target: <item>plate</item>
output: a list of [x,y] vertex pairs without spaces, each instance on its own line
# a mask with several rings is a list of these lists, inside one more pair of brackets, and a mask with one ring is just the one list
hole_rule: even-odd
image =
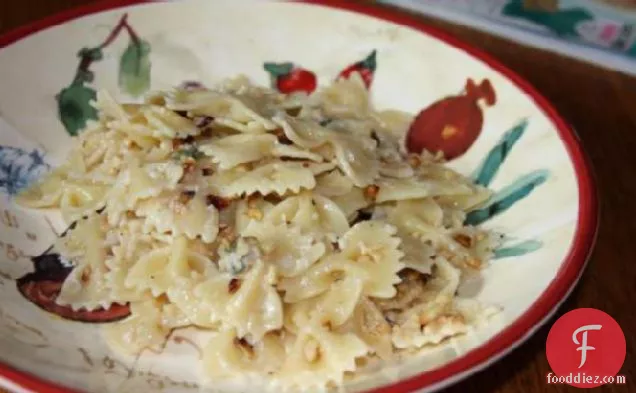
[[[52,243],[59,227],[50,215],[21,209],[13,203],[13,195],[61,161],[86,118],[93,115],[89,102],[98,88],[108,89],[117,99],[135,100],[149,90],[167,89],[188,80],[210,83],[242,73],[261,85],[273,83],[279,90],[313,90],[302,78],[291,78],[289,72],[313,73],[319,86],[327,84],[348,67],[366,67],[372,80],[371,97],[376,108],[395,108],[415,114],[443,100],[453,108],[446,114],[426,115],[468,119],[479,126],[458,126],[470,136],[445,147],[450,166],[496,192],[487,207],[469,216],[469,222],[502,233],[506,237],[481,281],[462,289],[466,294],[502,307],[503,311],[488,325],[374,373],[365,373],[346,384],[349,391],[389,392],[436,391],[488,366],[522,343],[554,314],[579,280],[594,242],[597,223],[597,203],[590,169],[576,135],[548,101],[523,79],[485,54],[409,16],[373,6],[342,1],[319,0],[304,2],[239,1],[235,2],[186,1],[153,3],[108,1],[54,16],[0,37],[0,130],[0,295],[3,301],[0,307],[0,384],[18,391],[72,392],[143,391],[189,392],[200,389],[196,373],[197,353],[185,340],[170,340],[163,355],[146,353],[131,361],[109,351],[94,324],[66,320],[41,310],[20,294],[17,283],[35,268],[31,257],[44,253]],[[477,96],[466,93],[466,85],[479,88]],[[275,70],[266,63],[291,63]]]

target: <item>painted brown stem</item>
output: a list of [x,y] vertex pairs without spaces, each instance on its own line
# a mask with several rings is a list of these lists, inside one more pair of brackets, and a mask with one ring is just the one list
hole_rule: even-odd
[[111,32],[104,42],[99,46],[100,50],[108,46],[114,42],[124,28],[127,28],[130,34],[130,27],[127,21],[128,14],[124,14],[116,26]]
[[[94,49],[102,50],[112,44],[119,36],[124,29],[125,29],[133,43],[137,48],[141,48],[141,40],[132,27],[128,24],[128,14],[124,14],[120,19],[118,23],[111,31],[104,41]],[[82,71],[83,72],[88,72],[90,67],[95,60],[88,56],[81,57],[75,76],[75,82],[77,82]]]

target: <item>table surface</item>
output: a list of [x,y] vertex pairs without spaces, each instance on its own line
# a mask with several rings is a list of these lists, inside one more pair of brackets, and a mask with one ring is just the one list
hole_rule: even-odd
[[[574,308],[587,307],[600,309],[614,317],[623,328],[627,343],[627,357],[621,372],[627,379],[627,385],[607,385],[596,390],[606,392],[624,392],[636,390],[636,310],[629,296],[636,296],[636,248],[629,236],[636,235],[636,204],[632,198],[636,198],[636,79],[617,72],[607,70],[548,52],[522,46],[466,27],[455,25],[425,17],[420,17],[424,22],[442,29],[487,52],[524,77],[552,102],[560,112],[577,130],[594,167],[600,194],[601,208],[600,230],[595,250],[579,285],[560,311],[559,315]],[[515,393],[520,392],[574,392],[580,390],[562,385],[546,385],[546,374],[551,371],[545,356],[545,342],[552,320],[528,341],[496,364],[449,389],[452,393],[477,392]],[[39,0],[15,1],[3,0],[0,5],[0,34],[18,26],[57,12],[94,1],[84,0]]]

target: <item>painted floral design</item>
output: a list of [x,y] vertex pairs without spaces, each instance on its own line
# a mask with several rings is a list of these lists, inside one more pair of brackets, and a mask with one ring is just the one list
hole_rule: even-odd
[[150,54],[150,44],[140,38],[128,22],[127,15],[124,15],[105,40],[99,46],[82,48],[78,53],[80,61],[73,79],[69,86],[62,89],[56,97],[58,105],[58,113],[61,121],[69,134],[73,136],[78,134],[85,126],[87,121],[97,117],[96,109],[91,106],[91,102],[96,98],[96,91],[91,85],[94,79],[94,75],[90,68],[92,64],[103,59],[105,49],[110,45],[125,31],[129,38],[129,44],[119,60],[119,87],[125,92],[133,96],[137,96],[145,92],[150,86],[150,73],[151,69]]
[[35,149],[30,152],[19,148],[0,145],[0,189],[9,195],[14,195],[38,179],[44,174],[50,170],[50,166],[44,161],[43,153]]
[[[421,111],[410,126],[407,137],[407,150],[420,153],[424,148],[430,151],[442,151],[447,159],[454,159],[468,151],[480,134],[483,126],[483,114],[478,102],[483,100],[487,106],[496,105],[496,92],[487,79],[478,84],[469,78],[461,94],[443,98]],[[149,55],[150,45],[139,39],[128,23],[125,14],[104,43],[97,47],[81,49],[79,56],[81,60],[74,81],[58,95],[60,116],[71,135],[76,135],[87,119],[95,117],[96,113],[89,103],[95,96],[95,91],[89,86],[94,77],[89,68],[93,62],[101,60],[103,50],[124,30],[128,31],[131,42],[121,58],[119,74],[120,87],[131,95],[140,94],[148,88],[150,69]],[[16,280],[17,289],[28,300],[44,310],[66,319],[94,323],[112,322],[127,317],[130,313],[129,305],[113,305],[109,309],[77,310],[55,304],[63,283],[72,270],[52,247],[43,254],[32,258],[34,271]],[[17,148],[0,146],[0,187],[12,195],[42,175],[49,167],[44,161],[41,153],[36,150],[29,152]],[[504,212],[529,195],[549,178],[548,170],[538,170],[522,176],[509,185],[497,191],[484,207],[469,213],[465,221],[466,225],[480,225]],[[475,184],[488,187],[494,179],[515,145],[526,132],[528,121],[523,120],[505,133],[499,142],[490,150],[473,176]],[[271,75],[273,87],[284,93],[304,92],[311,93],[318,87],[315,73],[289,62],[283,63],[266,62],[263,67]],[[542,248],[542,241],[534,239],[520,240],[505,238],[503,244],[494,253],[494,259],[524,255]],[[375,50],[364,59],[347,66],[339,73],[338,78],[347,78],[354,72],[359,72],[367,88],[371,87],[377,66],[377,54]],[[184,82],[182,87],[190,89],[203,88],[201,82]]]
[[[309,94],[313,93],[316,89],[318,85],[317,78],[315,73],[292,62],[283,62],[279,63],[273,62],[265,62],[262,67],[269,73],[271,81],[271,87],[283,93],[288,94],[298,92],[303,92]],[[338,78],[349,78],[353,72],[359,72],[367,88],[370,88],[372,83],[377,66],[377,51],[373,50],[368,56],[361,60],[351,64],[338,73]]]

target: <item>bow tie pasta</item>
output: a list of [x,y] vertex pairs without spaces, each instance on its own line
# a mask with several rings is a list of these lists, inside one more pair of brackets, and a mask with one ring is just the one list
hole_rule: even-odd
[[33,208],[58,207],[72,228],[60,238],[56,247],[72,269],[61,288],[57,303],[86,311],[130,304],[130,317],[105,326],[107,340],[115,349],[136,354],[144,350],[161,351],[172,330],[193,327],[208,333],[200,369],[207,380],[261,378],[278,390],[290,388],[313,392],[337,387],[361,369],[363,362],[372,358],[391,363],[399,355],[467,332],[493,313],[493,308],[456,295],[461,282],[486,266],[495,245],[492,234],[462,224],[468,212],[483,205],[491,193],[451,170],[427,152],[417,157],[405,153],[401,142],[410,117],[395,111],[375,112],[359,77],[337,82],[311,96],[287,96],[237,78],[212,89],[179,89],[150,95],[143,104],[121,104],[102,91],[95,102],[100,115],[80,135],[66,162],[17,198],[18,203]]

